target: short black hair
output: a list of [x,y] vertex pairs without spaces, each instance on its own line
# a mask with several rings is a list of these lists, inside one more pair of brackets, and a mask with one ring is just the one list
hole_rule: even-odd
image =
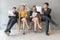
[[16,7],[13,7],[13,9],[16,9]]
[[49,5],[49,3],[47,2],[43,3],[46,4],[48,7]]
[[36,5],[33,5],[33,7],[36,7]]

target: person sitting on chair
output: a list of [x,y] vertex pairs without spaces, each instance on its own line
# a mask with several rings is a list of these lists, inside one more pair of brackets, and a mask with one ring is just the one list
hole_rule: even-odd
[[15,23],[17,23],[18,18],[19,18],[18,14],[20,13],[17,12],[17,8],[15,7],[14,6],[10,12],[9,10],[9,16],[8,14],[9,20],[9,21],[7,25],[7,27],[5,31],[5,32],[8,36],[11,32],[11,29]]
[[26,25],[28,29],[29,29],[29,28],[26,17],[28,16],[26,15],[27,13],[25,9],[25,5],[22,5],[19,13],[20,19],[20,20],[23,24],[23,34],[25,34],[25,25]]
[[51,18],[51,14],[50,16],[51,10],[49,7],[48,9],[49,3],[45,2],[47,3],[44,3],[44,5],[42,9],[41,15],[42,17],[42,21],[45,21],[46,23],[46,35],[49,35],[48,31],[49,33],[49,23],[50,21],[53,25],[57,26],[57,25]]
[[32,8],[32,10],[30,12],[30,21],[34,22],[34,32],[36,32],[36,23],[41,31],[41,29],[42,29],[39,23],[38,17],[37,14],[38,14],[36,8],[35,4]]

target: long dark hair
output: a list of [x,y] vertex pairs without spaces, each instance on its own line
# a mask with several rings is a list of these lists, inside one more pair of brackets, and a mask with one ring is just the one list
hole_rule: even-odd
[[35,12],[37,12],[36,6],[35,4],[32,8],[32,12],[33,10],[34,6],[35,8]]

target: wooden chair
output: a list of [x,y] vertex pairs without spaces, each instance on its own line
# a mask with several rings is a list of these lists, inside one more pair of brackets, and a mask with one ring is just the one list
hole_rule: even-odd
[[[41,17],[39,15],[40,20],[39,18],[40,22],[40,23],[41,28],[44,22],[41,21]],[[49,22],[49,34],[51,31],[51,27]]]
[[18,34],[20,31],[20,22],[16,23],[16,27]]

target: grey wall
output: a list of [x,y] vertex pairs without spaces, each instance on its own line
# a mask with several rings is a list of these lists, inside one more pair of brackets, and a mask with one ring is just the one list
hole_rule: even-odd
[[8,16],[7,18],[8,10],[9,10],[14,6],[18,7],[22,4],[27,4],[29,8],[30,6],[30,8],[34,5],[41,5],[42,6],[44,2],[49,2],[50,6],[48,6],[52,9],[52,13],[51,14],[54,21],[56,21],[60,26],[60,7],[59,3],[60,5],[60,0],[0,0],[0,27],[4,28],[2,27],[4,26],[5,27],[8,21]]

